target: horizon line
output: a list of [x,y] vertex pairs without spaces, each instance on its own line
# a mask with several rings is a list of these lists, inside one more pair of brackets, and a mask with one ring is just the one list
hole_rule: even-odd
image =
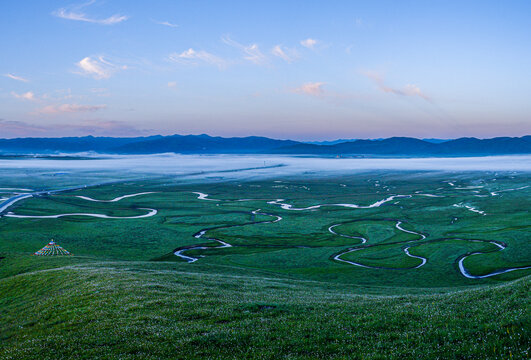
[[281,138],[258,135],[232,136],[211,135],[206,133],[192,134],[181,134],[177,133],[165,135],[158,133],[157,134],[129,136],[125,135],[118,136],[108,135],[96,135],[90,134],[86,135],[64,136],[42,136],[6,137],[8,138],[0,137],[0,140],[33,139],[47,139],[84,138],[138,138],[161,137],[166,137],[179,136],[183,137],[190,136],[206,136],[214,138],[247,138],[251,137],[264,138],[275,140],[293,141],[303,143],[307,143],[322,142],[322,143],[339,141],[350,142],[361,140],[379,141],[394,138],[404,138],[415,139],[425,141],[431,140],[448,141],[467,138],[472,139],[485,140],[499,138],[522,138],[527,136],[531,136],[531,134],[526,134],[518,136],[497,136],[489,137],[465,136],[449,138],[429,137],[403,136],[376,137],[372,138],[365,137],[361,138],[342,138],[324,139],[302,140],[294,140],[291,138]]

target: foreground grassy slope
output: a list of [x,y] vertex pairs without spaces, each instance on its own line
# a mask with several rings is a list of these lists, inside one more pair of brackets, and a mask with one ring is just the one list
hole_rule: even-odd
[[529,277],[505,284],[439,294],[388,296],[362,295],[364,288],[335,284],[266,277],[191,272],[167,263],[150,264],[121,262],[77,265],[7,277],[0,281],[0,359],[118,358],[122,359],[233,358],[259,358],[268,359],[287,358],[424,359],[446,358],[469,359],[489,359],[528,358],[531,333]]

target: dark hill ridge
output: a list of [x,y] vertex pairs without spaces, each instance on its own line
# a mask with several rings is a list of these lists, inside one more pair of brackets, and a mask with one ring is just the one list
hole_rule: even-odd
[[297,144],[292,146],[275,149],[273,153],[282,154],[310,154],[333,155],[367,155],[390,156],[474,156],[497,155],[520,154],[531,154],[531,136],[525,136],[520,138],[501,137],[489,139],[463,138],[437,143],[430,142],[413,138],[395,137],[382,140],[360,140],[332,145]]
[[157,136],[129,138],[99,137],[32,138],[0,139],[0,153],[9,154],[35,154],[89,152],[116,154],[153,154],[170,152],[188,154],[254,154],[321,155],[329,156],[334,155],[401,156],[473,156],[523,154],[531,154],[531,136],[515,137],[500,137],[489,139],[465,138],[436,142],[404,137],[396,137],[374,140],[358,140],[329,144],[315,144],[286,140],[279,140],[255,136],[226,138],[203,135],[186,135]]
[[154,139],[130,143],[113,148],[113,152],[128,154],[146,154],[170,152],[183,153],[251,153],[266,152],[281,147],[291,146],[300,143],[289,140],[277,140],[264,137],[237,137],[231,138],[213,137],[203,134],[201,135],[175,135]]

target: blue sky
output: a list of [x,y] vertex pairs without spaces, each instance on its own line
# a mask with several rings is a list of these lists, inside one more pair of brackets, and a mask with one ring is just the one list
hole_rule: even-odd
[[93,135],[132,136],[155,134],[201,134],[228,136],[256,135],[304,140],[401,136],[452,138],[463,136],[489,137],[531,134],[531,2],[523,1],[237,1],[125,1],[99,0],[83,1],[3,1],[0,7],[0,137]]

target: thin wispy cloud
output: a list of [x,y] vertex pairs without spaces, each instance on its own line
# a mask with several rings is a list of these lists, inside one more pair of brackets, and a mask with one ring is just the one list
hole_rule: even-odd
[[314,49],[315,45],[319,42],[317,40],[310,38],[303,40],[299,43],[303,46],[310,49]]
[[232,39],[228,36],[222,36],[221,41],[228,45],[236,48],[241,50],[244,54],[243,58],[246,60],[258,65],[263,65],[267,63],[267,57],[260,51],[259,46],[255,43],[248,45],[244,45]]
[[303,94],[314,96],[323,96],[325,92],[324,87],[325,83],[323,82],[307,82],[309,83],[302,84],[300,87],[293,89],[293,92]]
[[11,94],[15,99],[24,100],[36,102],[61,102],[66,101],[75,97],[80,98],[80,96],[73,95],[70,89],[62,89],[58,90],[54,90],[49,93],[44,93],[37,96],[33,91],[29,91],[24,93],[19,93],[12,91]]
[[102,79],[106,79],[112,76],[113,73],[119,70],[123,70],[127,69],[127,65],[119,66],[108,61],[102,56],[97,57],[86,57],[79,61],[76,65],[80,71],[77,73],[79,74],[91,77],[98,80]]
[[145,135],[153,132],[153,130],[148,130],[138,129],[131,125],[124,122],[116,121],[94,120],[85,120],[77,122],[45,124],[47,126],[39,126],[25,122],[0,119],[0,132],[3,137],[11,138],[14,137],[40,136],[78,136],[83,135],[106,136],[132,136]]
[[49,105],[42,108],[37,111],[37,113],[42,114],[54,114],[73,113],[94,112],[106,108],[106,105],[90,105],[68,104],[61,104],[59,105]]
[[89,2],[72,6],[69,8],[61,8],[56,10],[51,14],[60,18],[69,20],[86,22],[99,24],[104,25],[112,25],[117,24],[124,21],[128,19],[128,16],[117,14],[111,16],[106,18],[97,18],[91,17],[84,13],[82,9],[91,5],[96,1],[89,1]]
[[109,97],[110,95],[110,93],[108,89],[106,88],[92,88],[88,90],[91,91],[89,92],[95,95],[95,96],[102,97]]
[[42,127],[25,123],[26,122],[16,121],[10,120],[0,119],[0,133],[2,133],[2,137],[25,137],[29,134],[33,135],[42,133],[47,130]]
[[275,45],[271,51],[273,55],[278,57],[289,63],[290,63],[297,59],[298,55],[296,51],[292,49],[290,49],[281,45]]
[[171,81],[167,83],[167,87],[170,88],[176,88],[177,86],[177,82],[173,81]]
[[29,82],[29,80],[25,78],[9,73],[2,75],[4,76],[17,81],[25,82]]
[[200,61],[208,64],[217,66],[220,68],[224,68],[227,66],[227,62],[223,59],[217,56],[203,50],[199,51],[190,48],[180,53],[173,53],[168,56],[168,59],[173,62],[187,64],[192,64],[197,65]]
[[18,99],[33,101],[36,101],[37,99],[34,94],[33,92],[29,91],[28,92],[20,94],[14,93],[16,92],[11,92],[12,96],[13,96]]
[[90,91],[92,93],[99,94],[103,93],[108,92],[108,89],[106,88],[91,88]]
[[365,71],[361,73],[364,75],[376,84],[379,89],[383,92],[401,96],[419,97],[429,102],[433,101],[431,98],[422,92],[420,88],[416,85],[412,84],[408,84],[401,88],[394,88],[386,85],[383,77],[380,73],[373,71]]
[[162,21],[152,20],[154,23],[165,26],[173,28],[176,28],[180,26],[178,24],[174,24],[167,21]]
[[71,99],[76,98],[82,98],[82,96],[78,95],[74,95],[71,90],[72,89],[67,88],[69,89],[63,89],[55,90],[50,93],[46,93],[41,95],[38,99],[40,100],[47,101],[51,101],[60,102]]
[[83,135],[90,134],[98,136],[135,136],[153,133],[153,130],[139,129],[125,122],[117,121],[95,120],[86,120],[88,121],[83,121],[77,124],[73,124],[62,129],[62,131],[67,131],[73,134],[79,134]]
[[349,107],[354,106],[360,102],[368,100],[362,95],[354,93],[332,91],[326,88],[327,83],[323,82],[307,82],[296,88],[290,90],[290,92],[315,98],[335,106],[342,107]]
[[407,84],[403,89],[398,91],[399,94],[402,94],[408,96],[418,96],[428,101],[431,101],[431,98],[422,92],[420,88],[417,85],[413,84]]

